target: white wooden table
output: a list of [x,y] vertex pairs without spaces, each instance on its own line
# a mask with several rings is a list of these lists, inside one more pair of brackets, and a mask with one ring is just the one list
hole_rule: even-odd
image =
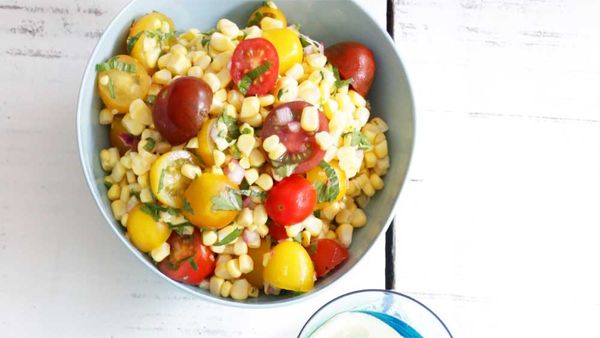
[[[600,315],[599,231],[600,149],[600,39],[599,2],[594,0],[457,0],[431,1],[402,0],[395,3],[396,42],[411,79],[417,110],[417,140],[413,161],[402,196],[396,224],[396,288],[425,302],[442,317],[456,337],[599,337],[600,329],[595,324]],[[127,0],[0,0],[0,246],[0,335],[8,337],[96,337],[200,336],[205,337],[293,337],[314,309],[335,296],[359,288],[384,288],[383,240],[333,289],[323,292],[320,297],[292,307],[249,311],[210,304],[173,289],[137,262],[116,239],[97,211],[80,171],[75,134],[76,98],[83,68],[98,36]],[[385,23],[385,1],[360,1],[375,16]]]

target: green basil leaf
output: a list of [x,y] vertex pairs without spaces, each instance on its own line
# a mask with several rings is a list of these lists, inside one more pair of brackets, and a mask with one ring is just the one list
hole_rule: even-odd
[[225,113],[223,113],[218,117],[218,122],[219,122],[223,123],[227,128],[227,132],[226,139],[229,143],[230,142],[234,139],[238,138],[240,134],[240,132],[239,128],[237,124],[237,120],[229,115]]
[[159,178],[158,193],[160,193],[164,186],[164,178],[166,171],[167,170],[163,168],[161,171],[160,177]]
[[242,209],[242,202],[240,192],[233,189],[227,189],[223,191],[217,196],[212,197],[211,202],[213,203],[212,208],[211,206],[212,211],[218,211],[222,210],[227,211],[237,211]]
[[319,165],[325,173],[327,177],[327,181],[325,184],[321,182],[317,181],[312,183],[317,191],[317,203],[323,203],[335,200],[335,198],[339,195],[340,191],[340,184],[338,175],[334,168],[325,161],[321,161]]
[[256,11],[253,17],[248,23],[247,27],[254,26],[260,26],[260,23],[264,17],[264,16],[261,11]]
[[183,207],[182,205],[183,210],[193,215],[194,214],[194,210],[193,209],[189,203],[189,202],[185,197],[183,200]]
[[156,95],[148,95],[144,100],[148,105],[153,106],[155,102],[156,98]]
[[266,61],[266,62],[255,68],[250,71],[243,76],[238,86],[239,91],[244,95],[246,95],[249,88],[254,80],[255,80],[266,72],[271,68],[272,64],[270,61]]
[[[153,150],[156,144],[156,141],[152,138],[150,137],[146,139],[146,143],[143,148],[147,151],[150,152]],[[162,176],[162,173],[161,174]]]
[[215,246],[219,246],[228,244],[232,242],[237,238],[240,236],[243,231],[243,229],[241,228],[237,228],[220,241],[216,242],[218,243],[212,244]]
[[294,171],[298,165],[299,164],[285,164],[274,168],[275,173],[279,176],[283,178],[287,177],[293,174]]
[[112,99],[116,99],[115,88],[114,89],[114,84],[111,77],[109,77],[108,84],[109,94]]
[[194,261],[193,257],[189,257],[188,260],[188,261],[192,267],[193,270],[196,271],[200,268],[198,267],[197,263]]
[[140,36],[145,32],[143,31],[141,31],[136,34],[135,35],[128,38],[126,44],[127,42],[127,52],[130,53],[138,40],[139,40]]

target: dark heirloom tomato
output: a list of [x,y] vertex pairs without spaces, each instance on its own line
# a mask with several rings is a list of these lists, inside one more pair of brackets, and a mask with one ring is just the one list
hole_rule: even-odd
[[269,233],[273,239],[277,241],[287,239],[288,237],[285,227],[285,226],[271,220],[268,225],[269,229]]
[[157,96],[153,108],[153,119],[156,127],[161,134],[173,145],[180,144],[196,136],[211,107],[213,94],[211,88],[202,80],[195,77],[182,77],[172,81],[165,87],[160,92]]
[[363,96],[367,95],[373,81],[376,68],[373,52],[369,48],[362,44],[357,42],[343,42],[331,46],[325,49],[325,54],[329,62],[339,70],[340,77],[344,80],[352,78],[353,81],[350,86]]
[[121,156],[122,156],[129,150],[137,152],[137,148],[140,138],[136,136],[132,135],[126,130],[122,124],[122,115],[120,116],[115,116],[111,124],[110,135],[111,144],[118,149]]
[[325,275],[334,268],[348,258],[348,250],[334,240],[328,239],[320,239],[313,243],[308,250],[314,265],[316,276],[320,277]]
[[[277,51],[271,42],[262,38],[254,38],[252,39],[244,40],[237,45],[232,56],[231,63],[231,76],[233,81],[241,92],[248,96],[257,95],[265,95],[274,88],[279,71],[279,60]],[[250,83],[240,86],[245,75],[252,75],[251,72],[261,66],[265,67],[264,72],[260,72]],[[271,64],[268,67],[264,66],[267,61]]]
[[314,210],[317,200],[317,195],[316,190],[312,184],[306,179],[300,175],[292,175],[275,184],[272,189],[268,192],[265,204],[265,208],[269,217],[274,221],[282,225],[289,225],[301,222],[309,216]]
[[197,285],[206,278],[211,275],[215,267],[215,260],[211,250],[202,244],[199,231],[195,230],[192,236],[180,236],[174,231],[168,239],[171,251],[168,257],[159,263],[158,267],[160,271],[170,278],[191,285]]
[[264,122],[261,134],[263,140],[272,135],[277,135],[282,143],[286,146],[287,152],[273,165],[298,164],[293,173],[301,174],[308,171],[319,164],[325,154],[316,141],[314,134],[320,131],[328,131],[328,123],[327,119],[323,113],[319,110],[319,129],[314,133],[310,133],[303,130],[300,126],[300,121],[303,109],[311,104],[304,101],[287,102],[275,107],[267,116]]

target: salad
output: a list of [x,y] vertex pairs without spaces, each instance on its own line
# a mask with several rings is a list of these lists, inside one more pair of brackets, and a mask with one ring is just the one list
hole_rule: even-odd
[[285,14],[269,0],[252,13],[243,28],[224,18],[217,22],[216,27],[204,32],[196,29],[176,33],[174,22],[165,14],[152,12],[134,21],[126,41],[126,54],[115,55],[97,66],[97,90],[105,107],[99,112],[99,122],[110,127],[110,147],[100,151],[101,166],[107,172],[104,181],[114,217],[125,227],[127,237],[136,248],[149,255],[162,273],[176,281],[208,289],[212,294],[242,300],[264,293],[270,295],[309,292],[314,283],[348,259],[354,230],[367,225],[367,216],[363,210],[376,192],[384,187],[383,177],[390,167],[385,133],[389,128],[381,118],[372,118],[367,97],[376,68],[372,51],[359,42],[344,42],[326,47],[304,34],[299,25],[288,25]]

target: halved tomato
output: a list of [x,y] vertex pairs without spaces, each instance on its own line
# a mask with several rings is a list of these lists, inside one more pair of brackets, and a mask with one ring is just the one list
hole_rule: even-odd
[[279,71],[279,60],[277,51],[271,42],[262,38],[254,38],[240,42],[234,51],[231,61],[231,76],[238,89],[244,94],[249,96],[254,95],[265,95],[274,88]]
[[319,110],[319,127],[317,131],[310,133],[303,130],[300,125],[300,121],[303,109],[311,104],[303,101],[295,101],[279,105],[274,108],[265,119],[261,133],[263,140],[272,135],[277,135],[288,151],[279,159],[273,162],[273,167],[278,167],[284,165],[297,165],[293,173],[304,173],[317,166],[323,158],[325,154],[316,141],[315,137],[315,133],[321,131],[328,131],[328,122],[323,113]]
[[347,259],[349,255],[348,250],[336,241],[329,239],[320,239],[313,243],[312,243],[308,251],[314,264],[314,266],[317,277],[323,276]]
[[137,99],[143,99],[147,94],[151,84],[151,79],[143,65],[135,59],[127,55],[118,55],[111,58],[105,62],[96,66],[98,73],[98,90],[100,97],[107,108],[114,109],[124,113],[128,112],[131,102]]
[[196,150],[197,155],[200,157],[204,165],[207,167],[214,165],[214,159],[213,152],[216,148],[215,144],[211,137],[212,130],[216,125],[216,119],[214,118],[207,121],[205,121],[202,126],[200,131],[197,136],[198,140],[199,146]]
[[191,236],[181,236],[174,232],[168,240],[171,251],[169,257],[159,263],[159,270],[172,279],[191,285],[197,285],[214,272],[215,264],[215,260],[211,250],[202,244],[200,232],[196,229]]
[[272,220],[271,220],[268,225],[271,238],[277,241],[283,240],[288,238],[288,236],[284,225],[278,223]]
[[191,180],[181,174],[181,167],[185,164],[191,164],[198,165],[198,162],[192,154],[185,150],[176,150],[165,153],[155,161],[152,165],[150,173],[150,183],[152,191],[158,200],[168,206],[175,208],[181,208],[183,204],[183,200],[182,196],[186,189],[191,184]]
[[[326,202],[316,204],[316,209],[321,209],[329,205],[334,202],[341,200],[345,195],[347,189],[348,183],[347,177],[344,171],[340,169],[340,168],[337,162],[332,162],[328,164],[333,168],[338,180],[339,192],[334,199]],[[314,184],[319,181],[322,185],[327,185],[330,181],[325,169],[320,166],[316,166],[307,173],[307,178],[310,182]]]

